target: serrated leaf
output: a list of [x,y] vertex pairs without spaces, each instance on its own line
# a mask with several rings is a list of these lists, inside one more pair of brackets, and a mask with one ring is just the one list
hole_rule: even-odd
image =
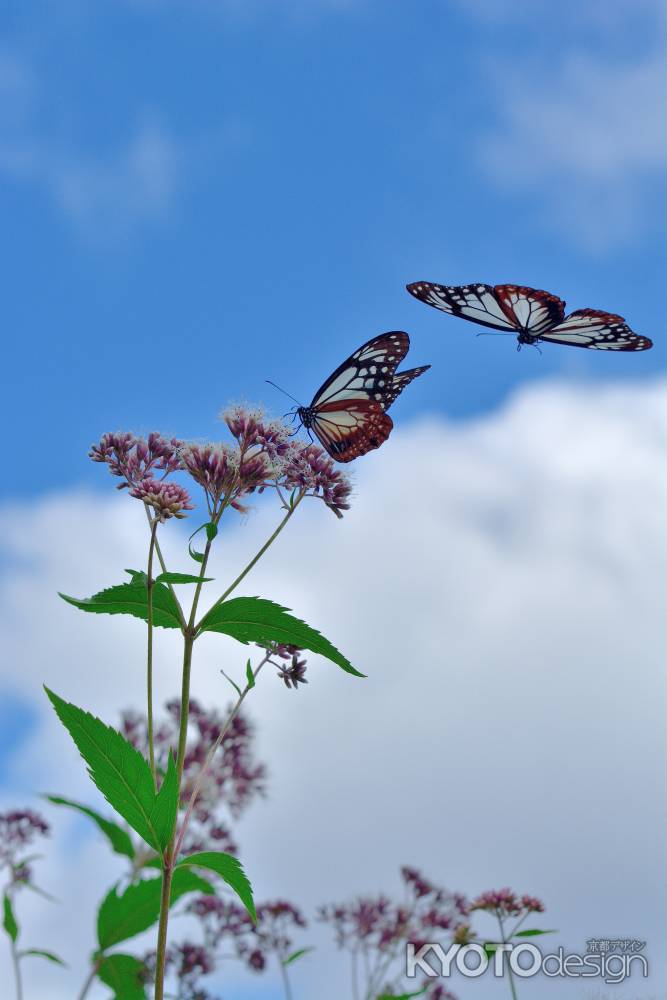
[[[144,931],[155,924],[159,920],[162,885],[162,876],[143,880],[129,886],[118,896],[118,884],[114,885],[103,901],[98,911],[97,930],[100,949],[105,950]],[[214,894],[214,887],[204,879],[187,870],[176,869],[173,874],[170,905],[189,892]]]
[[114,851],[119,854],[134,859],[135,851],[131,839],[126,830],[103,817],[98,813],[84,805],[56,795],[45,795],[44,797],[53,804],[65,806],[75,810],[87,816],[94,822],[109,841]]
[[168,812],[166,808],[169,803],[166,796],[155,795],[152,775],[147,760],[120,733],[89,713],[65,701],[45,687],[46,692],[60,720],[68,731],[87,765],[90,777],[109,803],[150,846],[159,852],[163,848]]
[[197,575],[173,572],[166,572],[158,574],[155,583],[178,584],[182,584],[212,582],[214,578],[202,578]]
[[125,572],[134,580],[141,579],[145,582],[147,579],[147,573],[143,570],[138,570],[130,568],[125,568]]
[[199,627],[199,633],[209,631],[227,634],[246,644],[252,642],[267,644],[277,642],[296,646],[324,656],[347,672],[356,676],[363,677],[328,639],[299,619],[289,614],[289,610],[269,600],[256,597],[242,597],[231,599],[215,606],[204,616]]
[[142,979],[144,964],[134,956],[120,953],[103,957],[97,971],[99,980],[111,988],[114,992],[113,1000],[146,1000],[147,995]]
[[247,688],[252,689],[255,685],[255,677],[252,668],[251,661],[248,659],[246,668]]
[[315,950],[314,947],[306,947],[297,950],[292,953],[282,961],[282,965],[285,967],[292,964],[305,955]]
[[539,929],[525,929],[527,930],[518,931],[512,936],[517,937],[529,937],[542,935],[547,934],[556,933],[556,930],[552,929],[547,929],[543,930]]
[[67,967],[66,963],[58,956],[54,953],[43,949],[29,949],[21,952],[20,957],[36,956],[44,958],[55,964],[58,964],[64,967]]
[[[137,576],[130,582],[110,587],[86,599],[78,599],[59,592],[59,596],[68,603],[83,611],[101,614],[126,614],[146,621],[148,617],[148,601],[145,574],[143,579]],[[152,590],[153,625],[166,628],[181,628],[178,608],[174,596],[167,586],[161,583],[155,583]]]
[[248,911],[252,919],[256,923],[257,917],[253,897],[252,887],[238,859],[223,852],[202,852],[190,856],[179,861],[177,867],[193,866],[202,867],[218,874],[235,892]]
[[8,895],[5,894],[3,898],[3,927],[6,932],[13,942],[16,942],[19,932],[18,925],[14,913],[12,903]]
[[169,753],[166,773],[163,779],[155,800],[155,808],[152,814],[153,822],[159,841],[160,848],[164,851],[170,842],[174,832],[179,802],[177,771],[171,750]]

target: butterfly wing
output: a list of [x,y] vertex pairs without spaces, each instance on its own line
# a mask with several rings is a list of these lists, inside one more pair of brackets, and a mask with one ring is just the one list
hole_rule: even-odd
[[307,409],[308,419],[306,425],[312,429],[328,453],[339,462],[348,462],[381,445],[389,436],[394,423],[385,412],[409,382],[427,370],[428,366],[396,374],[396,369],[407,353],[410,343],[408,334],[402,331],[391,331],[374,338],[364,344],[336,369],[320,388]]
[[409,370],[404,371],[394,375],[387,392],[381,402],[382,407],[386,411],[410,382],[431,368],[430,364]]
[[333,400],[318,408],[310,423],[311,428],[328,454],[338,462],[347,463],[379,447],[389,436],[393,427],[393,422],[377,401],[360,399],[348,401],[345,406]]
[[311,409],[317,409],[333,399],[340,401],[359,398],[374,399],[380,402],[390,385],[396,369],[407,353],[410,341],[407,333],[400,331],[393,331],[373,338],[359,348],[333,372],[316,393],[311,404]]
[[463,286],[445,286],[428,282],[416,282],[406,286],[408,291],[416,298],[447,313],[502,332],[516,334],[527,332],[534,336],[540,336],[542,331],[563,320],[565,302],[543,290],[533,289],[525,286],[476,284]]
[[541,339],[550,342],[599,350],[620,351],[638,351],[652,348],[652,341],[648,338],[635,334],[627,325],[621,316],[592,309],[582,309],[572,313],[557,325],[541,334]]

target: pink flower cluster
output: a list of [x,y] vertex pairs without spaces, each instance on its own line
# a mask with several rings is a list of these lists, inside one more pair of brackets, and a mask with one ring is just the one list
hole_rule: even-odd
[[519,916],[525,913],[534,912],[544,912],[544,905],[538,898],[528,895],[519,896],[507,887],[499,890],[489,890],[479,895],[470,905],[470,911],[481,910],[506,916]]
[[[238,849],[222,816],[224,807],[236,819],[256,796],[264,794],[266,770],[264,765],[254,761],[252,752],[253,728],[242,713],[237,713],[206,775],[183,845],[183,850],[189,853],[205,850],[223,850],[237,855]],[[215,710],[204,710],[195,700],[191,700],[189,718],[190,731],[185,759],[181,799],[182,807],[188,802],[198,775],[210,748],[218,737],[225,718]],[[167,717],[155,727],[155,752],[159,767],[166,766],[169,749],[177,747],[180,718],[180,702],[175,700],[167,704]],[[125,711],[122,716],[121,732],[141,753],[147,754],[147,735],[145,718],[133,711]]]
[[45,820],[36,812],[27,810],[13,810],[0,814],[0,868],[8,867],[13,885],[29,884],[31,880],[31,869],[22,856],[24,851],[36,837],[48,836],[49,827]]
[[187,906],[188,912],[200,919],[203,928],[206,945],[212,956],[222,946],[233,945],[236,957],[244,961],[248,968],[259,973],[265,969],[272,955],[283,961],[294,948],[293,933],[296,928],[305,928],[307,924],[301,912],[291,903],[281,900],[262,904],[257,907],[257,923],[253,924],[245,909],[235,903],[213,896],[201,896]]
[[138,485],[130,489],[130,496],[139,499],[154,510],[156,519],[160,522],[164,522],[172,517],[181,518],[186,517],[186,511],[194,509],[194,505],[190,501],[189,495],[185,489],[176,483],[160,481],[150,478],[145,478]]
[[236,443],[197,443],[164,438],[154,431],[145,439],[126,432],[104,434],[99,443],[92,446],[89,455],[93,461],[106,464],[113,475],[124,480],[118,488],[129,488],[131,496],[141,500],[153,509],[161,522],[171,517],[184,517],[186,511],[193,509],[188,492],[180,485],[163,483],[165,478],[176,472],[186,472],[204,492],[210,516],[216,517],[227,505],[244,512],[243,499],[254,492],[262,492],[268,488],[275,488],[286,504],[283,492],[318,497],[339,517],[349,508],[350,482],[321,448],[292,441],[290,429],[282,420],[266,420],[262,411],[238,405],[226,411],[222,416]]
[[333,926],[339,947],[355,946],[355,942],[364,942],[375,950],[385,951],[400,941],[420,942],[432,939],[434,930],[451,931],[458,927],[468,912],[467,902],[462,895],[450,893],[425,879],[417,869],[405,866],[401,870],[401,875],[407,890],[408,902],[398,904],[383,895],[375,897],[361,897],[351,904],[345,905],[337,904],[321,907],[319,911],[319,918]]
[[179,450],[181,442],[174,438],[168,440],[156,432],[149,433],[147,440],[127,432],[105,433],[98,444],[92,446],[88,455],[94,462],[106,463],[112,475],[126,480],[117,488],[136,487],[144,480],[155,475],[159,471],[164,473],[164,477],[177,470],[180,466]]

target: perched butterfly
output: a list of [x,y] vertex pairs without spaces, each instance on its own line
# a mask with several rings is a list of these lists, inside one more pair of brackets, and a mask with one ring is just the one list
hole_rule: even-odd
[[599,350],[620,351],[640,351],[652,347],[652,341],[631,331],[621,316],[592,309],[580,309],[565,316],[565,301],[545,291],[521,286],[476,284],[463,286],[447,286],[421,281],[406,285],[407,289],[417,299],[445,312],[500,331],[517,335],[518,347],[543,341]]
[[396,369],[408,352],[410,340],[406,332],[396,331],[382,334],[365,343],[337,368],[318,390],[309,406],[299,406],[296,415],[308,432],[312,430],[330,456],[339,462],[346,463],[378,447],[388,438],[394,424],[386,412],[406,386],[414,379],[429,369],[430,365],[396,373]]

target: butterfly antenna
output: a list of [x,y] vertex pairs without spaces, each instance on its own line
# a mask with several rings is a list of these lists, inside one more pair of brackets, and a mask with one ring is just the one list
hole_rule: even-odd
[[294,401],[299,406],[301,405],[299,401],[294,397],[279,386],[275,383],[270,380],[264,380],[269,384],[270,384],[284,394]]

